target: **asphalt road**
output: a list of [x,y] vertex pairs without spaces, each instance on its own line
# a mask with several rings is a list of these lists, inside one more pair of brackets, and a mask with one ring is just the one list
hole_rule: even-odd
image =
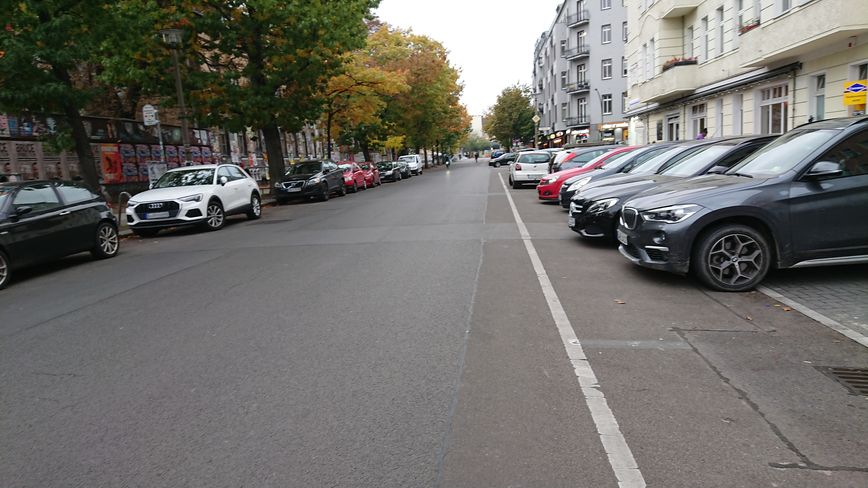
[[566,215],[559,207],[538,203],[533,189],[509,190],[552,289],[545,295],[500,180],[506,169],[491,169],[481,159],[432,170],[419,177],[325,202],[267,208],[262,221],[235,220],[218,234],[183,230],[146,240],[126,239],[119,258],[97,262],[81,255],[19,274],[17,282],[0,294],[0,487],[617,487],[610,448],[604,448],[598,426],[550,309],[552,292],[558,298],[596,376],[612,414],[647,487],[868,487],[868,398],[854,395],[816,368],[823,366],[868,367],[868,350],[760,294],[712,294],[688,279],[634,268],[609,246],[582,242],[565,225]]

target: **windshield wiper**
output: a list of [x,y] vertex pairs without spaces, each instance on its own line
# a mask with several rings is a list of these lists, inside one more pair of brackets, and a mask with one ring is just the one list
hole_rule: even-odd
[[753,176],[748,174],[736,172],[732,173],[724,173],[728,175],[729,175],[745,177],[749,178],[753,178]]

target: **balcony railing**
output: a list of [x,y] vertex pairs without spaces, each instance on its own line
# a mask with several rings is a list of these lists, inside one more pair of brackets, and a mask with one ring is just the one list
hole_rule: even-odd
[[590,17],[588,10],[583,10],[574,14],[568,15],[565,19],[564,23],[569,27],[577,27],[588,22]]
[[573,48],[567,49],[562,52],[562,57],[568,60],[570,60],[589,55],[589,46],[580,46]]
[[567,127],[572,127],[585,125],[589,125],[589,118],[586,116],[578,116],[574,117],[569,117],[563,120]]
[[584,91],[588,91],[590,88],[589,82],[585,81],[581,81],[579,82],[575,82],[564,85],[562,89],[569,94],[576,93]]

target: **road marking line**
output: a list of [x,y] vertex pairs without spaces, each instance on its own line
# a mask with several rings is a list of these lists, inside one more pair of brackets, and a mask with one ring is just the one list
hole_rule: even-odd
[[539,257],[526,226],[522,220],[501,174],[497,175],[504,188],[510,207],[548,305],[550,311],[578,380],[581,391],[595,424],[610,465],[621,488],[644,488],[646,484],[643,476],[598,383],[598,381],[580,342]]
[[825,326],[839,333],[865,347],[868,347],[868,337],[812,309],[765,286],[757,286],[757,290],[771,298],[785,304],[794,309]]

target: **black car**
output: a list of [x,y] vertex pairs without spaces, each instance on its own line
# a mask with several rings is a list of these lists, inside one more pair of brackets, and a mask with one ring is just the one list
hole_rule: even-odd
[[29,265],[56,259],[69,255],[87,251],[99,259],[114,257],[119,251],[119,239],[116,219],[103,198],[84,187],[74,183],[57,181],[34,181],[30,182],[0,183],[0,289],[6,287],[11,279],[13,271]]
[[569,209],[572,196],[580,189],[591,183],[612,175],[628,173],[672,146],[667,144],[655,144],[642,147],[629,152],[624,152],[609,159],[605,164],[593,171],[575,176],[566,180],[561,187],[559,194],[559,202],[563,208]]
[[380,174],[381,181],[390,181],[394,182],[402,180],[401,168],[399,163],[394,161],[384,161],[377,164]]
[[710,175],[688,180],[647,193],[624,204],[623,219],[618,230],[621,253],[636,264],[677,273],[692,271],[709,287],[723,291],[745,291],[759,284],[771,267],[783,268],[868,262],[868,221],[865,214],[868,207],[868,117],[836,119],[809,124],[792,130],[747,158],[723,175]]
[[623,202],[645,191],[663,184],[701,175],[711,171],[723,172],[773,140],[771,136],[761,137],[740,137],[685,145],[688,149],[670,158],[663,163],[658,173],[621,180],[619,184],[580,190],[571,200],[569,226],[572,230],[587,238],[602,238],[615,241],[615,234]]
[[519,153],[505,153],[497,157],[493,157],[489,161],[488,165],[493,167],[498,168],[503,165],[508,165],[516,159]]
[[283,204],[293,199],[317,198],[322,201],[328,200],[331,194],[342,196],[347,193],[343,183],[343,175],[335,163],[328,161],[309,160],[311,161],[302,161],[294,164],[287,171],[280,182],[275,184],[274,195],[278,204]]

